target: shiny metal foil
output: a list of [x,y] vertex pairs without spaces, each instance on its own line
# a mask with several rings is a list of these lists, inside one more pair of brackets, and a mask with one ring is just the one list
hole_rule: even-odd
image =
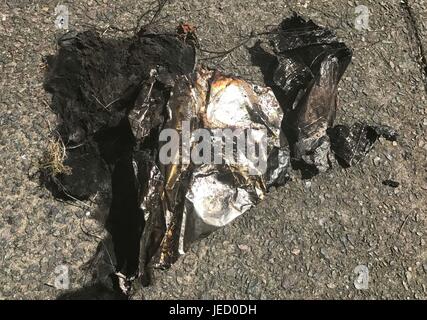
[[[147,222],[143,232],[141,247],[141,262],[163,268],[170,266],[181,254],[185,253],[192,242],[206,236],[218,228],[226,225],[250,209],[262,199],[270,186],[282,184],[287,181],[290,158],[288,148],[283,145],[281,130],[283,112],[271,89],[254,85],[239,78],[225,75],[217,71],[199,68],[196,73],[178,77],[162,113],[167,116],[161,130],[173,129],[182,136],[183,132],[182,123],[187,120],[191,131],[202,128],[211,132],[212,145],[217,142],[221,147],[222,153],[212,154],[212,158],[222,159],[220,163],[214,162],[197,164],[192,161],[183,161],[185,146],[191,154],[196,146],[195,141],[190,139],[190,146],[186,146],[184,141],[181,142],[181,151],[175,155],[176,159],[170,165],[153,158],[148,166],[145,159],[136,164],[136,171],[140,169],[149,173],[141,178],[142,190],[139,201]],[[231,129],[250,135],[249,127],[256,140],[256,129],[264,129],[266,133],[267,149],[265,161],[267,169],[256,171],[256,165],[245,154],[233,155],[240,158],[232,162],[225,154],[224,141],[213,134],[216,130]],[[144,139],[152,129],[151,124],[143,115],[150,117],[153,113],[150,108],[159,108],[159,106],[146,104],[137,107],[129,113],[131,128],[137,139]],[[163,145],[160,141],[159,148]]]

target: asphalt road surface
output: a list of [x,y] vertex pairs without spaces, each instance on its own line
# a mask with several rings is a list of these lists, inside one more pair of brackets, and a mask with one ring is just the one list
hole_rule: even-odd
[[[338,122],[351,124],[360,119],[390,125],[399,131],[400,139],[396,144],[380,140],[363,162],[349,169],[337,167],[308,181],[302,180],[298,172],[294,172],[290,183],[271,192],[261,204],[226,227],[199,242],[168,271],[156,271],[153,286],[139,290],[132,298],[159,299],[294,299],[298,298],[369,299],[427,299],[427,293],[427,134],[426,94],[427,0],[408,1],[406,6],[399,1],[336,1],[189,0],[173,2],[164,9],[162,24],[172,28],[181,22],[190,22],[196,26],[202,48],[210,50],[231,49],[252,31],[261,32],[275,25],[294,11],[336,31],[340,39],[354,50],[354,57],[340,84]],[[82,231],[82,224],[99,237],[103,236],[102,226],[90,218],[91,208],[57,201],[37,180],[37,165],[47,145],[49,133],[58,121],[49,107],[50,97],[43,89],[44,70],[43,57],[56,52],[56,36],[64,32],[55,28],[55,8],[59,1],[5,0],[0,6],[0,299],[53,299],[62,293],[55,281],[62,270],[68,270],[70,289],[78,289],[88,280],[83,268],[95,252],[99,239]],[[127,36],[114,28],[133,28],[141,13],[147,10],[149,1],[62,1],[69,9],[69,28],[83,31],[95,25],[106,37]],[[251,64],[248,50],[243,46],[221,59],[206,59],[205,64],[262,84],[262,76],[259,69]],[[364,4],[369,11],[368,30],[355,29],[355,7]],[[355,287],[356,267],[369,271],[369,279],[364,290]],[[399,181],[399,187],[394,188],[381,184],[388,179]]]

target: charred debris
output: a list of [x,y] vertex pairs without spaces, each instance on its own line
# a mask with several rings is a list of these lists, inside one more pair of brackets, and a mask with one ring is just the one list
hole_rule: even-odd
[[[109,288],[126,296],[131,292],[133,280],[139,278],[143,285],[149,285],[151,268],[168,268],[195,241],[225,225],[257,204],[271,187],[286,184],[289,168],[300,169],[306,178],[330,169],[333,158],[346,168],[361,161],[379,137],[395,141],[398,135],[391,127],[361,123],[350,125],[335,125],[338,84],[351,60],[352,51],[331,31],[295,15],[286,19],[274,30],[249,49],[253,63],[262,69],[266,86],[261,87],[236,77],[203,67],[197,63],[197,38],[188,24],[173,33],[162,33],[143,30],[130,38],[106,39],[93,31],[67,33],[59,39],[57,55],[48,58],[45,89],[52,94],[51,107],[60,119],[57,131],[66,149],[65,165],[71,172],[53,175],[45,171],[42,175],[42,181],[56,197],[74,201],[91,201],[97,207],[108,207],[106,218],[99,214],[98,218],[104,221],[109,236],[101,242],[93,262],[92,274],[95,287]],[[174,163],[165,165],[159,161],[159,150],[164,142],[158,141],[162,129],[182,130],[181,124],[185,119],[193,129],[201,128],[212,130],[229,127],[242,129],[266,127],[268,135],[266,171],[252,176],[241,166],[228,163],[214,164]]]

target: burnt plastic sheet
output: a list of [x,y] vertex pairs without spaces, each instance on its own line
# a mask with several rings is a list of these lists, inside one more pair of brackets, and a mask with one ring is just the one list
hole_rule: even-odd
[[[150,267],[166,268],[188,249],[190,244],[232,221],[258,203],[271,186],[283,185],[288,179],[289,153],[281,132],[283,112],[271,89],[251,84],[241,79],[196,65],[195,48],[174,35],[141,33],[133,38],[121,40],[106,40],[91,32],[68,34],[60,39],[58,55],[49,59],[49,70],[46,81],[46,89],[53,94],[52,106],[61,119],[58,129],[67,150],[66,165],[71,167],[71,175],[45,176],[45,182],[57,196],[70,199],[89,200],[96,196],[98,201],[111,203],[105,222],[114,251],[108,253],[114,262],[114,268],[102,271],[102,278],[109,279],[105,272],[117,275],[118,287],[124,292],[128,291],[129,280],[141,275],[147,283]],[[204,129],[213,132],[224,129],[240,130],[244,136],[257,140],[256,129],[266,129],[267,141],[266,168],[258,174],[249,174],[249,169],[257,169],[253,160],[243,157],[241,164],[226,158],[218,164],[175,164],[165,165],[159,161],[158,153],[163,144],[159,142],[159,134],[164,129],[174,129],[178,132],[182,131],[182,121],[188,121],[191,130]]]
[[[103,196],[97,197],[103,201],[109,201],[111,197],[111,179],[110,174],[119,158],[133,152],[135,141],[127,119],[127,113],[134,103],[140,103],[139,99],[147,89],[147,81],[150,77],[150,70],[156,67],[159,73],[156,88],[152,89],[151,99],[158,105],[165,104],[175,76],[192,72],[195,65],[195,48],[182,42],[173,35],[158,35],[146,34],[124,39],[104,39],[94,32],[88,31],[81,33],[69,32],[58,40],[58,54],[47,58],[49,70],[46,76],[45,87],[52,95],[52,108],[59,116],[60,124],[56,129],[65,144],[67,152],[66,165],[72,168],[72,174],[55,177],[45,177],[48,186],[56,196],[66,198],[70,195],[81,200],[87,200],[98,191]],[[155,114],[152,118],[153,126],[163,121],[161,115]]]
[[287,136],[294,162],[315,174],[329,169],[332,155],[330,151],[330,140],[326,130],[333,125],[337,110],[337,92],[338,84],[352,57],[352,52],[346,45],[338,40],[332,31],[321,27],[296,15],[292,17],[284,20],[270,36],[269,48],[263,52],[254,50],[255,63],[262,64],[269,60],[273,61],[270,67],[262,69],[265,75],[266,83],[273,88],[286,114],[283,129]]
[[[52,93],[52,108],[61,119],[57,129],[68,154],[64,164],[71,167],[71,174],[42,175],[43,180],[56,196],[68,199],[89,200],[99,206],[106,203],[109,208],[106,212],[99,212],[97,217],[105,223],[109,236],[100,244],[94,281],[106,283],[112,279],[112,287],[128,295],[133,280],[139,277],[144,284],[149,284],[151,268],[167,268],[186,252],[193,242],[228,224],[261,201],[272,186],[283,186],[289,179],[290,167],[314,174],[328,170],[335,157],[345,167],[360,162],[379,137],[395,140],[398,133],[386,126],[358,123],[352,126],[334,124],[337,110],[337,90],[339,82],[351,59],[351,50],[338,40],[332,31],[294,15],[284,21],[268,35],[267,42],[259,41],[250,51],[254,64],[260,65],[267,86],[257,85],[236,77],[197,64],[197,52],[194,42],[176,34],[143,30],[133,37],[122,39],[104,39],[94,32],[69,33],[60,38],[58,54],[48,59],[49,70],[46,76],[46,89]],[[263,158],[238,151],[239,137],[244,137],[266,151]],[[233,130],[232,151],[227,153],[225,147],[227,138],[216,134],[227,129]],[[175,132],[180,139],[178,143],[164,138],[164,132]],[[205,140],[217,148],[199,150],[199,142]],[[161,157],[163,148],[179,151],[167,153],[169,162],[164,162]],[[206,130],[198,136],[185,136],[189,131],[193,133],[200,129]],[[188,161],[188,156],[194,154],[199,161]]]
[[346,125],[334,125],[336,114],[338,110],[337,99],[338,84],[351,60],[352,52],[345,44],[339,41],[333,31],[319,26],[295,14],[285,20],[271,33],[267,44],[259,42],[251,49],[253,62],[261,67],[266,82],[273,90],[285,113],[282,129],[286,136],[290,148],[293,167],[302,171],[304,177],[308,178],[318,173],[330,170],[334,157],[342,166],[347,167],[357,164],[371,149],[376,140],[381,137],[391,141],[397,140],[398,134],[394,129],[383,125],[371,125],[360,122],[350,126]]
[[[100,255],[104,255],[109,265],[112,258],[114,264],[113,268],[104,268],[96,278],[111,279],[109,273],[123,275],[125,279],[134,277],[138,273],[141,235],[145,225],[144,213],[138,200],[138,194],[148,180],[140,180],[136,177],[133,164],[136,158],[141,158],[142,150],[150,148],[150,155],[155,152],[157,139],[155,130],[150,131],[151,127],[159,129],[159,125],[163,123],[163,112],[177,76],[192,73],[195,67],[195,49],[177,38],[175,34],[156,34],[145,32],[130,38],[120,39],[103,39],[95,32],[88,31],[81,33],[70,32],[62,36],[58,42],[59,49],[57,54],[47,59],[48,67],[45,83],[46,90],[52,93],[52,109],[58,114],[59,124],[56,129],[66,149],[67,157],[64,164],[71,168],[71,174],[52,175],[48,172],[42,173],[42,180],[55,196],[71,200],[89,200],[94,206],[93,216],[104,223],[110,235],[105,242],[110,244],[108,253],[104,254],[105,246],[100,246]],[[151,99],[147,103],[157,107],[152,109],[146,115],[146,130],[152,134],[142,143],[132,131],[128,116],[135,105],[142,106],[149,90]],[[152,69],[156,70],[156,84],[152,83]]]

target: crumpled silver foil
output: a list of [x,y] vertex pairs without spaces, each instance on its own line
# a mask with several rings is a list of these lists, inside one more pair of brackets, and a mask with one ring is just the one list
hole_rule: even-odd
[[[211,160],[215,157],[221,159],[221,163],[204,163],[196,164],[192,161],[183,161],[185,142],[181,142],[182,150],[174,155],[177,159],[170,164],[164,164],[158,159],[151,159],[149,166],[145,160],[135,164],[136,171],[143,170],[148,173],[148,179],[141,179],[142,190],[139,202],[145,215],[146,225],[143,232],[141,249],[143,264],[149,262],[156,267],[165,268],[171,265],[181,254],[185,253],[192,242],[206,236],[218,228],[226,225],[258,203],[264,196],[270,186],[286,182],[288,176],[287,172],[290,160],[288,148],[283,145],[281,129],[283,112],[271,89],[254,85],[236,77],[227,76],[217,71],[200,68],[193,74],[180,76],[176,81],[165,109],[161,113],[166,115],[164,124],[160,129],[175,129],[182,137],[183,133],[182,123],[186,120],[192,131],[202,128],[213,132],[224,129],[237,130],[256,141],[265,131],[267,144],[266,159],[261,159],[268,166],[263,170],[257,169],[257,165],[244,153],[236,154],[236,149],[231,160],[225,153],[225,141],[214,134],[211,135],[212,144],[218,143],[223,154],[212,154]],[[154,114],[148,109],[160,107],[156,105],[145,104],[134,108],[129,114],[129,120],[133,134],[142,143],[153,128],[144,116]],[[190,140],[189,153],[193,153],[196,146],[195,141]],[[149,250],[154,257],[146,255]]]

